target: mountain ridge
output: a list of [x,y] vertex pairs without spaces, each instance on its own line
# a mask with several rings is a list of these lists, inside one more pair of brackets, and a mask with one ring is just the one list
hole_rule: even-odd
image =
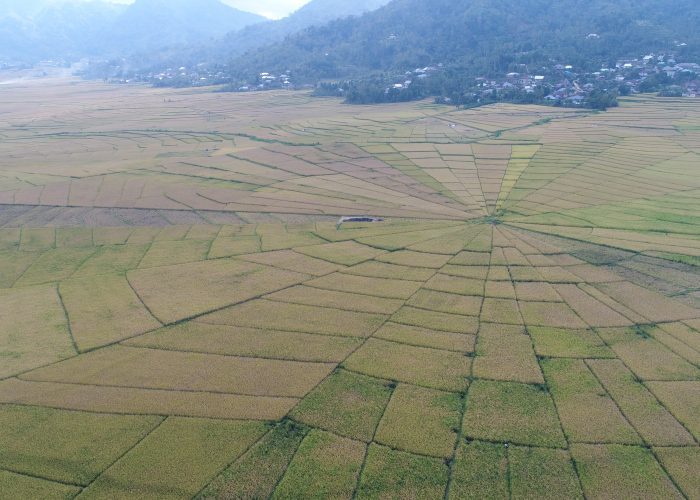
[[387,4],[391,0],[358,0],[350,4],[344,0],[312,0],[285,18],[277,20],[268,20],[247,26],[240,30],[232,31],[217,39],[208,43],[202,43],[170,53],[164,49],[157,54],[138,54],[141,61],[132,61],[135,65],[148,66],[154,68],[193,66],[200,63],[215,65],[224,65],[232,59],[239,57],[249,51],[282,41],[286,38],[313,26],[320,26],[335,20],[359,15],[370,12]]
[[62,59],[74,61],[82,57],[123,57],[137,51],[155,51],[171,45],[185,46],[222,36],[227,32],[267,20],[262,16],[236,9],[216,0],[137,0],[128,6],[106,2],[86,2],[68,1],[56,3],[35,2],[0,12],[0,57],[35,62],[40,59]]
[[677,0],[673,9],[664,9],[667,3],[662,0],[619,1],[605,0],[451,0],[395,0],[385,6],[359,17],[335,21],[320,27],[312,27],[283,41],[247,53],[234,59],[230,67],[232,75],[250,78],[260,71],[278,72],[292,69],[298,78],[306,81],[353,76],[375,72],[409,70],[417,67],[440,63],[460,65],[480,72],[503,71],[517,64],[537,64],[554,59],[567,60],[579,65],[600,64],[600,60],[611,60],[640,51],[669,48],[676,39],[685,42],[684,52],[700,53],[700,35],[696,27],[700,19],[700,3],[692,0]]

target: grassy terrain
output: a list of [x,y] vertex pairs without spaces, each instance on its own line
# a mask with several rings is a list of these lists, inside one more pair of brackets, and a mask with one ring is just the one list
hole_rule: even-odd
[[[50,101],[34,86],[16,86],[0,96],[0,318],[0,491],[12,498],[700,498],[696,471],[700,460],[700,243],[699,102],[638,97],[605,114],[509,105],[462,110],[419,103],[354,108],[292,92],[245,95],[55,83]],[[382,222],[337,224],[347,214],[384,217]]]

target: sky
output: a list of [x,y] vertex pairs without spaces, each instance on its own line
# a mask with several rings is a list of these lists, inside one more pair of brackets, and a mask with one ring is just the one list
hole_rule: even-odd
[[252,12],[274,19],[279,19],[293,12],[307,3],[310,0],[225,0],[225,3],[242,10]]
[[[279,19],[288,15],[301,7],[311,0],[221,0],[221,1],[241,10],[252,12],[262,15],[271,19]],[[0,0],[0,14],[7,7],[21,11],[25,10],[27,6],[60,0]],[[77,0],[80,1],[104,1],[114,3],[121,3],[126,4],[131,3],[135,0]]]
[[[272,19],[279,19],[291,13],[306,4],[310,0],[222,0],[223,2],[241,10],[252,12],[259,14]],[[130,3],[134,0],[107,0],[116,3]]]

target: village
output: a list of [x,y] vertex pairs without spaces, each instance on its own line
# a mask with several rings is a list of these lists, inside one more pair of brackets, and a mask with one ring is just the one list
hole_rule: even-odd
[[557,64],[551,67],[544,67],[535,72],[528,71],[528,67],[523,67],[523,73],[511,72],[498,79],[492,79],[481,77],[476,79],[475,91],[479,97],[486,98],[495,93],[519,91],[529,94],[539,92],[544,94],[542,100],[574,106],[583,104],[594,90],[616,90],[621,95],[652,92],[660,92],[665,95],[677,97],[696,97],[700,89],[698,77],[700,73],[700,63],[677,63],[673,55],[664,55],[648,54],[638,59],[620,60],[612,67],[603,67],[593,72],[584,72],[568,64]]
[[[673,52],[659,54],[648,54],[632,59],[618,60],[615,65],[603,66],[595,71],[585,70],[564,62],[542,67],[534,68],[523,65],[515,67],[511,72],[498,76],[473,78],[473,84],[460,90],[462,102],[454,103],[455,98],[445,95],[437,98],[437,102],[445,104],[482,104],[490,102],[508,100],[556,105],[570,107],[591,107],[592,94],[604,93],[622,96],[639,93],[659,93],[663,96],[676,97],[697,97],[700,92],[700,64],[693,62],[678,62]],[[182,67],[113,81],[117,83],[145,82],[164,87],[226,85],[228,91],[241,92],[281,89],[310,89],[312,85],[295,83],[291,72],[275,73],[262,71],[255,79],[248,82],[232,82],[225,71],[221,68],[213,69],[205,65],[199,65],[193,68]],[[431,79],[446,78],[449,71],[442,63],[406,71],[385,82],[384,94],[395,96],[393,100],[402,100],[402,94],[415,94],[412,88],[421,83],[424,88]],[[347,83],[333,85],[333,92],[340,96],[345,96]]]
[[[648,54],[639,58],[618,60],[614,66],[604,66],[593,72],[582,70],[570,64],[559,63],[549,67],[541,67],[534,71],[523,64],[520,69],[495,78],[475,77],[473,86],[465,90],[462,96],[462,104],[481,104],[497,101],[513,101],[550,104],[569,107],[590,106],[593,96],[604,94],[615,96],[623,96],[640,93],[655,93],[667,97],[697,97],[700,93],[700,64],[693,62],[677,62],[673,54]],[[416,69],[405,81],[399,81],[386,89],[387,93],[404,91],[414,84],[412,78],[424,78],[440,71],[439,67]],[[446,96],[436,98],[439,103],[452,104],[453,98]]]
[[[448,81],[453,77],[454,69],[441,64],[412,69],[381,81],[387,101],[402,101],[437,94],[436,102],[444,104],[478,105],[501,101],[535,103],[569,107],[595,107],[591,97],[603,94],[614,97],[640,93],[656,93],[669,97],[695,97],[700,95],[700,64],[693,62],[678,62],[674,52],[645,54],[637,58],[619,60],[615,64],[604,65],[595,71],[586,70],[564,62],[533,68],[527,65],[515,65],[507,74],[482,76],[467,80],[471,84],[463,85],[451,94],[441,95],[433,89],[450,86]],[[291,71],[279,73],[262,72],[249,81],[233,81],[225,68],[201,63],[191,67],[182,66],[161,71],[125,73],[113,71],[116,76],[103,79],[109,83],[122,84],[145,83],[158,87],[189,87],[222,86],[225,91],[242,92],[282,89],[316,89],[318,95],[333,95],[347,97],[347,86],[353,82],[322,83],[315,85],[295,82]],[[83,61],[72,67],[78,75],[89,78],[96,62]],[[15,65],[0,60],[0,68],[11,69]],[[330,92],[322,92],[320,87],[331,88]],[[417,91],[417,86],[423,90],[423,94]]]

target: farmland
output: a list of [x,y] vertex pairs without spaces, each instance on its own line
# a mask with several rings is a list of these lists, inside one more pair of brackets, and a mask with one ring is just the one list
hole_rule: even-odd
[[[5,85],[0,92],[0,491],[19,498],[700,498],[700,391],[700,101],[636,96],[607,113],[500,104],[465,111],[426,102],[360,107],[295,92],[231,94],[59,81]],[[341,216],[372,215],[383,221],[336,224]]]

